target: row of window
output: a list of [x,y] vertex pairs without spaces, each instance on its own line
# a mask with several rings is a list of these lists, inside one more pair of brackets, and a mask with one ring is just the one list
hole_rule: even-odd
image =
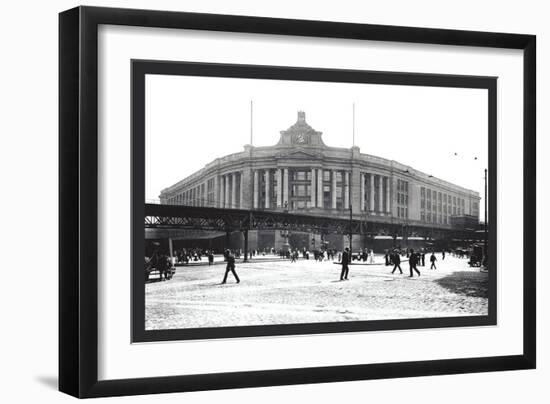
[[450,216],[459,215],[464,215],[466,211],[466,203],[465,199],[456,196],[452,196],[441,192],[429,189],[421,186],[420,195],[421,220],[429,223],[450,224]]
[[173,205],[201,206],[210,206],[210,199],[207,199],[206,194],[206,188],[205,184],[201,184],[197,186],[167,199],[167,203]]
[[[311,208],[315,205],[321,205],[316,190],[318,182],[316,177],[314,189],[311,184],[311,169],[297,169],[295,170],[289,170],[288,178],[290,183],[289,192],[289,209],[302,209]],[[344,173],[340,171],[323,170],[322,177],[322,205],[325,207],[332,207],[332,180],[334,175],[336,183],[335,191],[336,199],[336,209],[344,209],[344,195],[345,189],[344,182]],[[278,177],[275,171],[266,171],[269,176],[269,193],[270,201],[269,206],[273,207],[277,205],[278,181]],[[258,206],[262,207],[266,206],[266,172],[258,177]],[[312,204],[312,197],[315,202]]]
[[[466,201],[462,198],[454,196],[424,187],[420,188],[420,218],[422,222],[445,224],[450,224],[450,216],[457,215],[464,215],[466,211]],[[318,194],[314,191],[312,204],[311,169],[289,170],[289,178],[291,182],[289,189],[289,209],[302,209],[311,208],[319,205]],[[195,206],[215,206],[217,198],[215,190],[215,179],[211,178],[206,182],[168,199],[167,203]],[[336,209],[344,209],[345,189],[344,182],[344,173],[340,171],[323,170],[322,202],[325,208],[332,208],[332,175],[336,176]],[[370,193],[374,190],[374,211],[386,211],[389,180],[379,176],[365,176],[365,209],[369,209]],[[398,218],[408,218],[409,208],[409,182],[397,178],[396,189],[396,212]],[[233,187],[235,187],[235,199],[236,208],[240,207],[240,174],[238,174],[234,185],[232,176],[225,177],[229,182],[229,196],[223,195],[222,207],[226,205],[224,201],[230,201],[226,207],[231,207]],[[274,171],[268,171],[269,179],[269,190],[270,202],[269,207],[275,207],[277,203],[277,176]],[[266,175],[260,175],[258,179],[258,207],[266,207]],[[471,214],[477,216],[479,212],[479,202],[472,202],[471,209]],[[369,183],[374,179],[374,187]],[[224,187],[223,179],[219,186]]]
[[380,212],[387,212],[389,209],[388,191],[390,186],[389,178],[378,175],[370,175],[368,174],[364,176],[364,193],[363,197],[364,205],[361,210]]

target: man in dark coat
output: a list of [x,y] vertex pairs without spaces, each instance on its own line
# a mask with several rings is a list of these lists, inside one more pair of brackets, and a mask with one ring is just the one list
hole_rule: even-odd
[[413,249],[410,250],[409,263],[410,273],[410,277],[413,277],[413,269],[420,277],[420,273],[417,267],[417,263],[418,265],[419,258],[418,254],[414,253]]
[[341,260],[342,267],[340,279],[341,281],[349,279],[348,278],[349,268],[350,256],[349,252],[349,248],[346,247],[342,255],[342,262]]
[[227,280],[228,273],[231,271],[236,279],[236,283],[240,283],[240,280],[235,270],[235,258],[233,254],[228,250],[226,250],[225,255],[226,260],[227,264],[225,274],[223,279],[222,284],[225,284]]
[[431,264],[430,270],[431,269],[437,269],[435,263],[437,260],[435,255],[433,251],[430,258]]
[[400,256],[398,252],[393,252],[392,256],[392,260],[394,264],[394,267],[392,271],[392,275],[394,273],[396,269],[399,269],[401,275],[402,274],[403,274],[402,270],[400,266]]

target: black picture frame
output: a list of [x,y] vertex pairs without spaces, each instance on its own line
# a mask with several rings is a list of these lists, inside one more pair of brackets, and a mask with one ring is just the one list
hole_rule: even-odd
[[131,86],[132,100],[131,104],[132,150],[132,252],[133,262],[141,262],[144,252],[145,232],[143,222],[145,216],[145,103],[145,75],[157,75],[237,78],[345,83],[356,83],[478,89],[487,89],[487,130],[489,174],[489,234],[488,311],[486,315],[358,321],[307,323],[191,328],[177,328],[158,330],[145,330],[145,285],[141,266],[132,266],[132,342],[144,342],[265,336],[353,332],[497,325],[497,242],[496,238],[497,206],[497,126],[497,78],[448,74],[408,73],[293,67],[149,60],[131,60]]
[[[536,36],[527,35],[434,29],[298,20],[174,12],[86,7],[78,7],[59,14],[59,298],[59,390],[77,397],[95,397],[312,383],[463,373],[536,368],[536,275],[535,271],[536,223],[536,162],[535,158],[536,136]],[[464,46],[517,49],[522,50],[524,63],[523,86],[523,204],[523,247],[523,353],[518,355],[472,358],[255,371],[98,381],[98,187],[98,28],[101,24],[316,37]]]

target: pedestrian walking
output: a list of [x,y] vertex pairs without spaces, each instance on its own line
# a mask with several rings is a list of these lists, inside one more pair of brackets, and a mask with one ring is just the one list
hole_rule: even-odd
[[324,259],[324,252],[322,251],[320,251],[318,256],[319,262],[322,262]]
[[394,265],[394,267],[392,271],[392,275],[394,273],[396,269],[399,269],[401,275],[402,274],[403,274],[402,270],[400,266],[400,256],[398,252],[394,252],[392,255],[392,261]]
[[296,262],[297,255],[298,255],[297,251],[293,251],[295,252],[291,252],[290,256],[291,260],[290,262],[292,263]]
[[437,260],[437,259],[434,253],[432,251],[432,254],[430,258],[431,264],[431,265],[430,269],[437,269],[435,263]]
[[225,274],[223,279],[222,284],[225,284],[227,280],[228,273],[231,271],[234,276],[236,280],[236,283],[240,283],[240,280],[235,270],[235,256],[228,250],[226,250],[224,256],[225,254],[226,262],[227,262]]
[[369,252],[369,264],[374,264],[374,253],[372,249],[370,249]]
[[214,256],[212,250],[209,250],[208,253],[208,260],[209,266],[213,264],[214,260]]
[[413,277],[413,269],[420,277],[420,273],[417,267],[417,263],[418,265],[419,258],[418,254],[414,253],[413,249],[410,250],[409,261],[410,277]]
[[442,253],[442,260],[446,259],[445,258],[445,250],[443,250]]
[[426,251],[422,250],[421,257],[421,262],[422,262],[421,266],[424,267],[425,265],[425,252]]
[[341,260],[342,268],[340,278],[341,281],[346,280],[348,280],[349,266],[350,258],[349,249],[350,248],[346,247],[342,255],[342,262]]

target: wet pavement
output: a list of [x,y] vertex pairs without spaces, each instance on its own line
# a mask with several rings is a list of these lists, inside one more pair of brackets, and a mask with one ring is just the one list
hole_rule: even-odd
[[226,285],[221,283],[226,268],[223,263],[177,267],[176,273],[170,281],[153,282],[146,284],[146,329],[163,329],[300,323],[392,319],[443,317],[487,314],[488,306],[487,290],[488,284],[488,275],[477,268],[469,268],[466,259],[447,256],[443,262],[438,254],[437,270],[430,270],[427,255],[425,267],[419,267],[422,276],[409,277],[409,266],[407,261],[401,263],[404,274],[391,274],[392,267],[383,265],[383,257],[375,257],[375,264],[350,264],[349,281],[339,281],[341,266],[328,261],[321,262],[300,259],[295,263],[275,257],[267,257],[247,263],[237,263],[236,270],[241,280],[238,285],[230,272]]

